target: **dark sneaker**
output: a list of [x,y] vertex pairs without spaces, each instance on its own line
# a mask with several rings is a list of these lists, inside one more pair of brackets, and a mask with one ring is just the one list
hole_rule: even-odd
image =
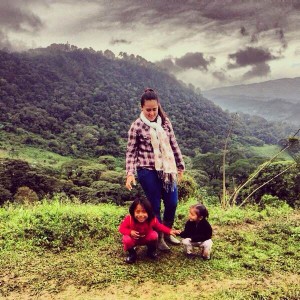
[[203,256],[201,256],[203,260],[210,260],[211,259],[210,256],[206,256],[208,257],[201,255]]
[[154,260],[157,259],[158,255],[157,255],[156,251],[152,251],[154,252],[147,252],[147,256],[152,259]]
[[192,259],[196,257],[196,255],[192,253],[186,253],[186,257],[188,258],[192,258]]
[[129,249],[128,251],[128,255],[126,259],[125,260],[126,263],[131,264],[136,262],[137,256],[136,251],[133,249]]

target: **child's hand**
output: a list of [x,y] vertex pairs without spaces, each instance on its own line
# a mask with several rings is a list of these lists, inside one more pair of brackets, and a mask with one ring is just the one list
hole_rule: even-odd
[[170,234],[176,236],[174,235],[179,235],[181,232],[181,230],[177,230],[171,229]]
[[131,231],[130,236],[135,239],[139,239],[140,237],[140,235],[138,231],[132,230]]

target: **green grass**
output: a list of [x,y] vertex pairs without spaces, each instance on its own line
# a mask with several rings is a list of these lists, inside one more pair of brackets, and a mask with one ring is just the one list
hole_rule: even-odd
[[[159,261],[151,261],[145,255],[144,247],[138,248],[139,258],[135,265],[127,265],[123,262],[125,255],[122,249],[120,235],[117,230],[118,225],[127,212],[127,208],[108,204],[95,205],[89,204],[63,203],[57,198],[52,202],[45,201],[32,207],[12,206],[0,208],[0,266],[1,270],[0,281],[0,297],[15,297],[19,295],[41,295],[46,293],[53,296],[59,295],[65,299],[99,299],[95,295],[103,295],[102,300],[115,293],[116,299],[181,299],[186,298],[195,299],[200,297],[204,299],[297,299],[300,294],[299,282],[300,276],[300,212],[293,210],[285,205],[279,208],[268,207],[261,211],[257,206],[244,209],[233,208],[226,210],[207,204],[210,212],[210,221],[214,229],[212,261],[204,261],[200,259],[191,260],[185,257],[181,247],[173,246],[171,253],[160,253]],[[184,203],[180,203],[175,226],[181,229],[185,221],[188,208],[195,200],[191,199]],[[83,290],[82,298],[71,293]],[[73,290],[67,290],[70,285]]]
[[[283,148],[277,145],[269,145],[265,144],[264,146],[250,146],[249,148],[250,150],[253,154],[261,157],[270,158],[277,154],[277,153]],[[280,159],[288,160],[292,160],[292,158],[288,153],[286,149],[285,151],[281,153],[278,157]]]
[[20,159],[25,161],[32,165],[39,165],[56,169],[60,168],[62,164],[73,160],[71,157],[63,156],[50,151],[44,150],[43,149],[26,146],[19,146],[13,148],[15,149],[12,153],[11,148],[6,150],[0,149],[0,158],[9,158]]

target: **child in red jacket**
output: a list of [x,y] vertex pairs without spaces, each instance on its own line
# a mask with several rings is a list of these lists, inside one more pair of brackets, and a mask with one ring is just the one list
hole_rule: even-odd
[[147,245],[147,256],[153,259],[157,258],[156,250],[156,246],[158,238],[158,232],[162,232],[166,234],[171,235],[179,234],[181,232],[178,230],[174,230],[167,227],[160,223],[154,214],[150,203],[147,199],[141,198],[133,201],[129,209],[130,215],[127,215],[121,223],[119,227],[119,231],[123,236],[122,240],[125,251],[128,251],[128,255],[125,261],[127,263],[135,263],[137,256],[136,252],[134,248],[137,245]]

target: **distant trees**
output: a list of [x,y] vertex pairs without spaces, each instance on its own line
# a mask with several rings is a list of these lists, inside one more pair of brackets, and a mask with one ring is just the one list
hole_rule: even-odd
[[[35,143],[39,137],[39,146],[61,154],[87,157],[105,155],[123,156],[125,151],[124,143],[130,123],[139,115],[139,99],[141,91],[147,86],[154,87],[159,93],[162,104],[173,122],[175,132],[183,152],[192,157],[197,151],[217,153],[223,147],[223,138],[231,116],[202,97],[200,93],[181,84],[174,78],[143,58],[122,51],[117,58],[110,50],[98,53],[92,49],[80,49],[69,44],[53,44],[45,49],[41,48],[24,53],[6,53],[0,50],[0,121],[5,122],[14,130],[21,128],[30,133],[34,133],[36,137],[29,137],[27,143]],[[283,126],[274,130],[261,118],[251,121],[250,117],[245,118],[238,123],[233,133],[242,144],[255,144],[277,140],[284,131]]]

